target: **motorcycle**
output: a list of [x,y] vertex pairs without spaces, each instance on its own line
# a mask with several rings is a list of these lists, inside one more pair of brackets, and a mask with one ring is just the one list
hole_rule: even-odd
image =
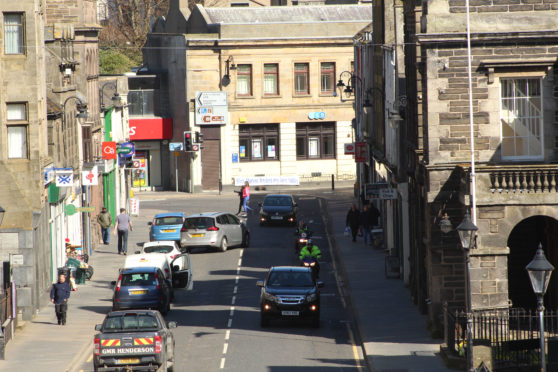
[[314,280],[317,280],[319,277],[320,266],[316,258],[314,257],[305,257],[302,261],[302,266],[306,267],[310,267],[312,270],[312,276]]
[[306,231],[302,232],[295,232],[295,237],[296,235],[294,247],[295,249],[295,253],[298,254],[303,247],[307,245],[308,240],[311,236],[313,234],[309,231]]

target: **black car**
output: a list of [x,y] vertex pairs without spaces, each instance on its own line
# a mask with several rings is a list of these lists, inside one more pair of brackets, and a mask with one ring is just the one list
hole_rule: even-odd
[[296,225],[297,204],[296,204],[292,195],[278,194],[272,194],[266,196],[262,204],[260,202],[260,225],[263,225],[267,223],[287,223],[291,225]]
[[261,316],[261,327],[268,327],[270,319],[275,318],[298,319],[306,319],[310,321],[313,327],[319,327],[320,323],[320,295],[319,288],[324,286],[323,282],[314,280],[311,269],[306,267],[288,266],[283,266],[279,267],[272,267],[267,274],[265,281],[258,281],[257,286],[262,287],[260,300]]

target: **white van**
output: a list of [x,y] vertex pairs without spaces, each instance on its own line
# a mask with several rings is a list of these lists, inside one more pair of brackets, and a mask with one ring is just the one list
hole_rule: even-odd
[[193,290],[193,277],[191,263],[189,254],[181,254],[174,257],[170,263],[166,253],[143,253],[141,254],[128,255],[125,260],[124,269],[140,267],[155,267],[160,269],[168,282],[171,283],[173,288],[184,288],[188,290]]

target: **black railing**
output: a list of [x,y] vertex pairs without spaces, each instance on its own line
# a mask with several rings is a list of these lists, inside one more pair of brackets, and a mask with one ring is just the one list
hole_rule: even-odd
[[[492,352],[493,371],[530,370],[540,366],[540,334],[538,312],[517,308],[501,309],[473,311],[473,344],[490,345]],[[448,349],[456,355],[465,357],[467,352],[467,336],[466,332],[467,322],[466,312],[461,309],[445,309],[445,341]],[[558,356],[551,351],[558,347],[558,310],[546,310],[544,314],[545,337],[547,341],[547,363],[554,368],[558,368]]]

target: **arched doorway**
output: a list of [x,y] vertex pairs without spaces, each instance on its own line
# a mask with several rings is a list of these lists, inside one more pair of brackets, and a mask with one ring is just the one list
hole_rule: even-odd
[[554,218],[543,216],[534,216],[526,219],[517,224],[509,235],[507,244],[510,250],[508,258],[508,287],[509,297],[513,307],[518,307],[528,309],[532,309],[536,308],[536,297],[533,292],[527,272],[525,268],[533,258],[539,243],[541,243],[547,259],[557,268],[552,275],[548,290],[545,297],[545,307],[549,309],[558,309],[558,221]]

